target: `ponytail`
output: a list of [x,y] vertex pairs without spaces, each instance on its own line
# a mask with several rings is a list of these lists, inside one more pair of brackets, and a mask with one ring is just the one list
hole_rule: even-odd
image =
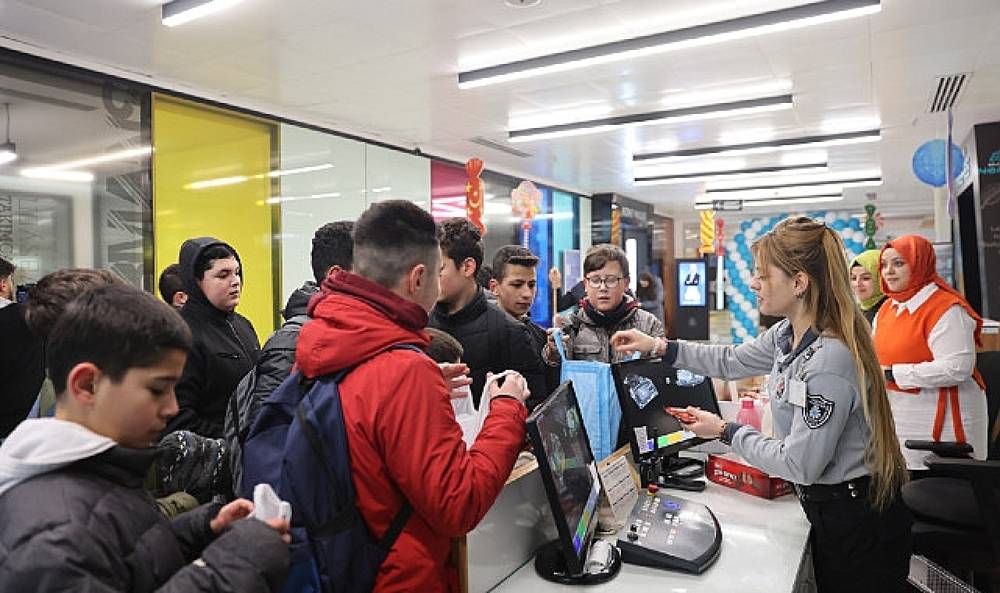
[[818,329],[840,337],[851,352],[855,362],[865,419],[870,427],[871,437],[865,448],[865,461],[871,475],[873,488],[870,494],[874,507],[884,509],[894,500],[900,487],[908,478],[904,460],[900,449],[891,409],[886,392],[885,379],[875,351],[869,324],[857,306],[849,287],[849,274],[844,257],[845,250],[840,238],[832,229],[825,228],[822,237],[822,252],[827,265],[823,266],[826,276],[821,282],[821,290],[813,291],[824,293],[827,306],[816,309]]
[[874,508],[883,509],[894,500],[901,486],[909,478],[900,448],[886,391],[884,375],[877,359],[869,325],[855,301],[851,291],[844,245],[835,231],[806,217],[788,218],[755,244],[753,251],[758,266],[773,265],[791,276],[799,272],[807,274],[810,279],[804,298],[809,311],[814,314],[817,332],[840,339],[850,351],[855,363],[864,416],[870,428],[871,436],[865,448],[865,462],[872,479],[871,500]]

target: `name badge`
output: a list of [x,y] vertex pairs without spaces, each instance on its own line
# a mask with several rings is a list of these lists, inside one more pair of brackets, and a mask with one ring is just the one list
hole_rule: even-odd
[[805,381],[793,379],[788,381],[787,394],[787,398],[790,403],[796,406],[804,407],[806,403],[806,397],[807,391]]

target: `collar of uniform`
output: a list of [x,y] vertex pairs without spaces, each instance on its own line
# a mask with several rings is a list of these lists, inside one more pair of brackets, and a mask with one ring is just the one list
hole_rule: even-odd
[[931,282],[918,291],[915,295],[908,300],[901,303],[893,298],[893,304],[895,308],[897,316],[901,314],[903,309],[907,309],[911,314],[916,313],[920,306],[922,306],[938,288],[935,283]]
[[811,327],[807,329],[796,349],[790,353],[792,343],[794,338],[793,329],[791,323],[787,322],[785,328],[781,331],[777,337],[777,344],[780,350],[785,356],[779,364],[779,372],[788,367],[797,357],[817,340],[819,336]]

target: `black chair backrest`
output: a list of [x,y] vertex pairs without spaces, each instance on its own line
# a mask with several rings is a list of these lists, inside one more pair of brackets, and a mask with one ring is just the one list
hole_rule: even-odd
[[991,351],[977,353],[976,367],[986,384],[986,394],[988,409],[989,425],[991,429],[989,459],[1000,459],[1000,425],[998,425],[998,415],[1000,415],[1000,351]]

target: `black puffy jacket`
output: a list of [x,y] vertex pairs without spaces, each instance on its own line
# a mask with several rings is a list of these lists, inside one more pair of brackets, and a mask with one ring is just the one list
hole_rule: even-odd
[[453,336],[463,347],[462,361],[468,365],[473,382],[471,388],[475,403],[478,408],[487,372],[498,373],[509,369],[517,371],[526,379],[531,395],[527,403],[530,410],[547,396],[543,364],[524,325],[485,299],[484,291],[480,288],[475,298],[461,310],[451,315],[447,314],[447,305],[440,303],[431,312],[429,326],[439,329]]
[[22,482],[0,496],[0,591],[64,592],[85,590],[89,593],[206,592],[262,593],[281,590],[288,568],[288,549],[274,530],[253,518],[236,522],[215,541],[208,522],[218,512],[219,504],[206,505],[167,521],[142,486],[143,476],[156,453],[155,449],[133,449],[117,446],[103,453]]
[[241,490],[242,466],[242,446],[264,400],[288,377],[295,362],[295,350],[300,330],[308,320],[308,304],[311,297],[319,292],[319,287],[314,281],[309,281],[291,294],[282,313],[286,321],[265,343],[260,352],[257,364],[243,377],[231,396],[225,418],[224,436],[228,452],[228,460],[233,486],[237,494],[249,494]]
[[16,302],[0,309],[0,393],[0,440],[5,439],[17,425],[28,416],[45,378],[44,357],[42,341],[29,330],[25,322],[23,306]]
[[199,254],[210,246],[226,244],[213,238],[205,237],[185,241],[180,252],[181,276],[189,297],[180,314],[189,325],[193,336],[193,346],[188,355],[182,377],[175,388],[180,411],[168,424],[164,434],[177,430],[188,430],[204,436],[215,438],[222,437],[225,412],[231,394],[240,380],[256,363],[259,353],[259,343],[254,329],[248,320],[237,313],[222,311],[211,304],[197,285],[194,268]]

